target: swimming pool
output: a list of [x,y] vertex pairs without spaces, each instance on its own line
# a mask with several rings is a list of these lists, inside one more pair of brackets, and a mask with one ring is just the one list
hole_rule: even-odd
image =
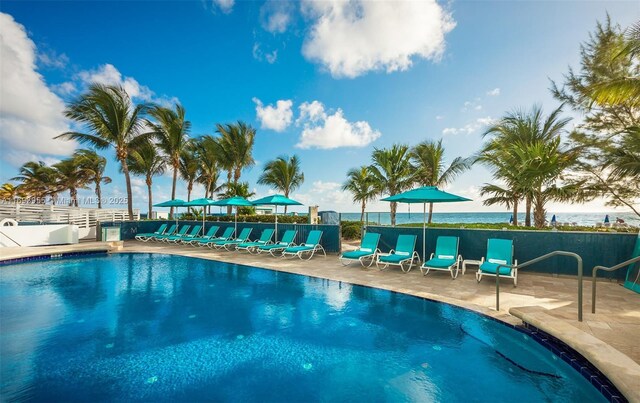
[[575,370],[525,334],[496,321],[450,305],[381,290],[274,271],[186,257],[154,254],[118,254],[109,256],[18,264],[0,268],[0,395],[7,401],[124,401],[133,399],[151,401],[428,401],[517,401],[592,402],[605,401],[602,395]]

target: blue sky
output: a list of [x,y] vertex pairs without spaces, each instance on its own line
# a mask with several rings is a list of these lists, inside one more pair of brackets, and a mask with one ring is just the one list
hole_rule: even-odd
[[[255,183],[264,163],[280,154],[298,154],[307,180],[294,196],[302,202],[345,212],[359,210],[339,188],[349,168],[369,163],[372,148],[443,138],[448,159],[472,154],[480,147],[482,126],[512,109],[540,103],[549,111],[559,105],[549,94],[549,79],[560,80],[569,65],[578,65],[579,45],[607,14],[624,28],[640,17],[640,8],[635,2],[365,2],[351,2],[352,9],[337,1],[313,2],[211,0],[207,1],[68,2],[1,2],[2,74],[0,78],[0,137],[2,152],[0,181],[7,181],[26,160],[56,161],[73,151],[74,145],[50,138],[71,126],[60,114],[65,102],[78,95],[89,81],[118,82],[130,90],[136,101],[181,102],[193,124],[192,136],[214,133],[214,124],[243,120],[258,128],[255,155],[258,165],[242,174],[260,197],[271,192]],[[483,207],[477,188],[492,179],[483,167],[475,167],[453,183],[447,190],[475,199],[470,203],[438,207],[438,211],[501,211],[500,207]],[[110,197],[124,194],[124,183],[109,152],[109,174],[116,180],[103,191]],[[610,211],[597,201],[585,206],[550,205],[550,211]],[[170,197],[170,180],[168,175],[157,179],[154,188],[156,202]],[[146,211],[146,188],[139,178],[134,182],[135,205]],[[385,202],[372,203],[370,211],[387,211]],[[183,184],[179,186],[179,197],[186,197]],[[202,188],[195,188],[195,197],[203,196]]]

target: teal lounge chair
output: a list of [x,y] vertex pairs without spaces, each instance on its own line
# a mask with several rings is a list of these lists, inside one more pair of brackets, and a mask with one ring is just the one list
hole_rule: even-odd
[[252,253],[254,249],[260,246],[272,244],[271,240],[274,233],[274,229],[266,229],[262,231],[260,238],[254,242],[244,242],[236,245],[236,250],[241,251],[246,251]]
[[163,237],[167,236],[174,235],[178,228],[176,224],[172,224],[167,231],[164,232],[164,233],[152,236],[147,239],[148,240],[158,241],[159,240]]
[[250,235],[252,231],[252,228],[244,228],[241,232],[237,238],[218,241],[213,241],[208,244],[209,248],[221,249],[223,248],[227,250],[234,249],[236,245],[241,243],[248,242]]
[[183,236],[178,235],[165,238],[165,242],[172,243],[178,243],[182,242],[187,241],[194,238],[199,234],[202,227],[201,225],[195,225],[188,234],[186,232]]
[[222,235],[219,237],[213,237],[207,240],[193,243],[195,245],[203,247],[204,246],[208,246],[210,243],[218,241],[226,241],[231,239],[235,231],[234,227],[227,227],[224,231]]
[[191,226],[192,225],[183,225],[178,232],[178,233],[171,235],[164,235],[155,237],[155,239],[160,241],[165,243],[167,239],[171,237],[180,236],[180,237],[185,235]]
[[[486,262],[484,256],[481,260],[481,263],[476,274],[477,281],[480,282],[483,275],[490,276],[496,276],[499,270],[500,277],[512,278],[514,282],[514,286],[517,286],[517,260],[513,260],[514,252],[513,240],[503,239],[488,239]],[[516,266],[514,267],[505,267],[501,265]]]
[[319,230],[311,230],[309,234],[305,243],[297,246],[292,246],[285,248],[282,252],[282,257],[297,257],[303,259],[304,254],[308,254],[307,260],[310,260],[317,251],[321,251],[326,258],[326,253],[324,249],[320,244],[320,240],[322,236],[323,232]]
[[420,269],[423,273],[423,275],[427,275],[430,270],[434,270],[449,271],[453,279],[457,278],[462,259],[458,252],[459,248],[459,238],[451,236],[439,236],[437,239],[435,253],[430,254],[430,259],[421,266]]
[[135,238],[136,240],[146,242],[152,237],[156,235],[162,235],[167,228],[169,226],[165,223],[160,226],[155,232],[151,233],[141,233],[136,235]]
[[[361,240],[361,244],[359,249],[352,251],[345,252],[339,257],[339,261],[345,266],[349,265],[352,261],[357,261],[364,267],[370,267],[376,259],[377,254],[381,252],[377,247],[380,239],[380,234],[377,233],[367,232]],[[365,265],[364,260],[369,260],[369,263]]]
[[[389,266],[399,266],[402,271],[406,273],[410,271],[416,260],[419,264],[420,259],[419,256],[415,250],[416,236],[414,235],[409,235],[403,234],[398,236],[396,248],[385,254],[377,254],[376,265],[380,270],[384,270]],[[410,265],[405,269],[407,263]],[[382,268],[379,267],[383,264]]]
[[259,254],[265,252],[269,253],[275,258],[277,253],[281,255],[283,250],[291,246],[295,246],[294,242],[297,232],[296,230],[287,230],[284,234],[282,238],[279,242],[273,244],[263,245],[258,247],[253,250]]
[[185,242],[183,243],[187,243],[195,246],[196,243],[205,241],[209,240],[213,238],[219,229],[219,226],[211,226],[207,232],[203,237],[196,237],[192,238]]

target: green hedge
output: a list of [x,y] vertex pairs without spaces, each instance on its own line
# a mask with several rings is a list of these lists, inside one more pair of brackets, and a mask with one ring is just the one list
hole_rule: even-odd
[[[257,223],[275,223],[275,215],[238,215],[238,222]],[[306,216],[278,215],[278,223],[306,224],[308,220]],[[231,222],[235,221],[235,215],[225,215],[223,216],[207,216],[205,221],[216,222]],[[202,215],[198,219],[192,214],[186,213],[180,216],[180,220],[195,220],[193,221],[202,220]]]

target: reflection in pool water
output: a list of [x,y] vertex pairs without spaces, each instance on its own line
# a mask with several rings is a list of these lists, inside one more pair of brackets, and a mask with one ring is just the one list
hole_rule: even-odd
[[0,312],[1,396],[7,400],[73,401],[122,400],[173,401],[508,401],[604,401],[601,395],[573,369],[522,333],[466,310],[396,293],[286,273],[184,257],[148,254],[122,254],[111,256],[23,264],[0,268]]

